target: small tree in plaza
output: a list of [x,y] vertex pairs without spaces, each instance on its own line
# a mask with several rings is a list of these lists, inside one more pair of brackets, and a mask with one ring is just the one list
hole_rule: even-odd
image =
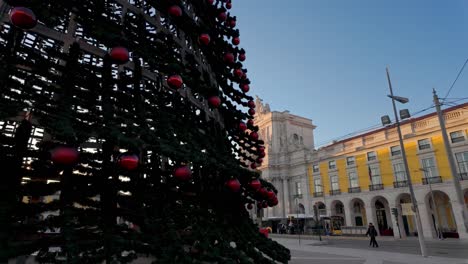
[[[3,19],[0,30],[0,161],[3,169],[0,187],[0,261],[39,251],[37,259],[50,262],[61,260],[72,263],[128,263],[139,257],[147,257],[156,263],[259,263],[288,262],[290,251],[259,233],[249,216],[253,203],[264,208],[277,205],[276,189],[269,183],[260,179],[256,168],[265,156],[264,143],[258,136],[258,128],[253,122],[255,104],[248,94],[250,81],[242,63],[246,58],[246,51],[239,47],[240,40],[235,17],[230,14],[231,1],[189,0],[9,0],[0,2]],[[58,248],[60,255],[51,251]]]

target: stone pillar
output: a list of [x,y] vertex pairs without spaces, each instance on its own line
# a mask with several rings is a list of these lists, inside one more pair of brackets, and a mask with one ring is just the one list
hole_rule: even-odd
[[345,226],[354,226],[354,224],[352,220],[352,208],[351,208],[349,203],[347,204],[344,203],[345,222]]
[[311,210],[309,204],[310,197],[309,192],[309,181],[307,173],[307,169],[306,167],[306,172],[304,177],[302,177],[302,183],[301,183],[303,186],[303,198],[305,211],[305,215],[313,215],[313,213],[311,213]]
[[402,214],[401,205],[397,205],[396,207],[398,212],[398,217],[397,222],[398,220],[401,236],[402,238],[406,238],[407,237],[406,232],[404,226],[403,218]]
[[378,235],[380,235],[380,232],[377,223],[375,208],[369,204],[367,202],[365,205],[366,216],[367,224],[368,226],[370,222],[371,223],[375,226],[376,232],[377,230]]
[[283,209],[284,217],[287,218],[287,216],[290,212],[289,197],[289,180],[285,178],[282,179],[283,185]]
[[466,227],[464,223],[463,210],[463,208],[461,204],[457,201],[451,201],[452,209],[456,224],[457,228],[457,231],[459,235],[460,239],[468,239],[468,235]]
[[[433,222],[431,218],[430,220],[428,208],[424,203],[419,203],[418,201],[418,206],[420,218],[421,219],[422,229],[423,236],[426,238],[434,238],[435,236],[435,231],[433,227]],[[415,216],[413,216],[415,221],[414,221],[416,226],[417,224],[417,220]],[[410,217],[412,216],[407,216]]]
[[389,202],[390,213],[390,217],[392,221],[392,226],[395,239],[396,238],[400,238],[399,230],[397,226],[403,222],[399,222],[399,216],[397,217],[394,216],[391,211],[391,208],[395,208],[398,207],[394,204],[390,204]]

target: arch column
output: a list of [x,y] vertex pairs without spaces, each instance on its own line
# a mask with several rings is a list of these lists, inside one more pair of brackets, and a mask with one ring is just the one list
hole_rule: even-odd
[[[304,212],[306,217],[309,215],[313,215],[313,213],[311,213],[311,209],[310,209],[308,200],[310,196],[309,193],[309,188],[308,177],[307,172],[306,172],[302,178],[303,198],[304,203],[303,203],[305,208],[305,212]],[[305,169],[307,170],[307,168]]]
[[354,226],[353,220],[352,217],[352,209],[349,205],[349,201],[348,203],[343,203],[344,207],[345,219],[345,226]]
[[457,229],[460,239],[468,239],[468,235],[466,227],[464,223],[463,210],[463,208],[461,204],[457,201],[453,200],[452,202],[451,200],[452,209],[454,216]]
[[[366,220],[366,224],[369,225],[369,223],[373,223],[374,225],[375,226],[377,222],[376,219],[375,204],[374,206],[369,203],[371,202],[367,202],[366,204],[365,202]],[[378,228],[376,228],[378,235],[380,235]]]
[[[435,232],[433,228],[432,219],[429,218],[430,213],[428,209],[429,204],[426,205],[423,203],[418,202],[419,215],[421,220],[422,227],[422,231],[424,238],[431,238],[435,237]],[[417,221],[416,217],[415,216],[415,221]],[[422,234],[417,234],[420,235]]]
[[290,208],[289,203],[289,180],[285,178],[282,179],[283,187],[283,206],[284,204],[283,211],[284,216],[287,220],[287,215],[288,215],[290,211],[289,208]]
[[397,219],[399,226],[402,239],[407,237],[406,232],[404,225],[403,217],[400,203],[398,206],[396,206],[398,213],[398,219]]
[[[398,213],[398,217],[395,217],[391,212],[391,208],[397,208],[396,204],[393,204],[389,203],[388,206],[389,206],[390,216],[392,224],[393,232],[395,238],[400,238],[401,229],[401,225],[399,230],[399,226],[402,222],[399,221],[399,219],[400,215]],[[402,236],[403,238],[403,235]]]

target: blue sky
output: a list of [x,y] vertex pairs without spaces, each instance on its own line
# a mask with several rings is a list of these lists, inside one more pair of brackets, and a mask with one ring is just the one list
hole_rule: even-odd
[[[288,110],[292,113],[310,118],[317,127],[315,134],[316,146],[353,132],[379,124],[381,115],[393,113],[390,99],[386,97],[388,90],[385,67],[389,66],[395,94],[409,98],[411,102],[403,106],[413,113],[432,105],[432,87],[436,88],[440,97],[444,97],[463,64],[468,57],[468,1],[460,0],[443,1],[421,0],[395,0],[389,1],[357,0],[233,0],[232,14],[237,16],[237,24],[241,34],[241,46],[247,50],[246,66],[249,71],[248,75],[252,82],[250,94],[259,96],[271,105],[272,110]],[[453,98],[468,98],[468,65],[448,97]],[[423,113],[429,113],[433,108]]]

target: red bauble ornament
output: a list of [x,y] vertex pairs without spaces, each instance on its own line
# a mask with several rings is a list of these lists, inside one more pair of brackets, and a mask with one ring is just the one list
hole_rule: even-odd
[[259,137],[257,132],[253,131],[255,132],[251,132],[250,134],[250,138],[253,140],[258,140],[258,136]]
[[253,209],[253,205],[250,203],[248,204],[247,205],[247,209],[249,210]]
[[257,167],[256,163],[253,163],[250,165],[251,169],[256,169]]
[[207,2],[209,5],[213,5],[214,1],[215,0],[207,0]]
[[275,198],[268,201],[268,205],[271,207],[273,207],[277,205],[278,204],[278,200],[275,196]]
[[112,48],[109,53],[110,57],[112,60],[114,62],[118,64],[124,64],[129,61],[129,52],[126,47],[118,46],[113,48]]
[[236,20],[232,19],[229,21],[229,26],[233,28],[234,27],[236,26]]
[[242,53],[241,55],[240,53],[238,57],[239,61],[245,61],[246,57],[245,53]]
[[257,155],[261,158],[264,158],[265,156],[265,152],[261,152]]
[[276,195],[272,190],[268,190],[266,194],[268,199],[273,199]]
[[174,89],[178,89],[182,87],[183,83],[181,76],[177,75],[173,75],[168,77],[167,82],[170,87]]
[[134,170],[138,167],[139,163],[139,158],[137,155],[131,154],[124,154],[119,157],[117,162],[120,167],[126,170]]
[[260,189],[261,188],[261,184],[260,180],[256,179],[252,180],[249,184],[250,188],[256,191]]
[[231,9],[232,8],[232,4],[233,3],[230,2],[226,3],[226,7],[227,9]]
[[254,122],[253,119],[248,119],[247,124],[250,126],[254,126]]
[[239,45],[240,43],[240,38],[238,37],[236,37],[232,39],[232,44],[235,45]]
[[254,101],[250,100],[249,99],[248,103],[247,103],[249,108],[255,108],[256,106]]
[[264,188],[260,188],[258,192],[261,197],[266,198],[267,194],[268,191]]
[[263,158],[257,158],[256,162],[260,164],[263,163]]
[[239,129],[242,131],[246,131],[247,127],[247,126],[244,122],[240,122],[239,125]]
[[228,52],[229,53],[225,53],[224,56],[224,60],[225,62],[230,64],[234,63],[234,61],[235,59],[233,54]]
[[79,154],[77,150],[75,148],[62,146],[54,149],[51,154],[51,159],[55,164],[60,165],[73,165],[77,163]]
[[268,206],[268,205],[267,201],[263,201],[262,204],[262,208],[267,208]]
[[210,38],[209,34],[201,34],[199,37],[199,42],[204,45],[208,45],[210,42]]
[[243,73],[242,69],[235,69],[233,73],[234,73],[234,74],[237,78],[241,78],[242,77],[244,73]]
[[231,192],[239,192],[241,187],[240,182],[235,178],[233,178],[229,180],[226,183],[226,185]]
[[217,96],[211,96],[208,100],[209,105],[214,108],[218,108],[219,107],[221,103],[221,99]]
[[182,16],[182,10],[179,6],[175,5],[171,6],[168,10],[169,15],[170,15],[174,17],[178,17]]
[[248,111],[248,113],[252,116],[254,116],[256,112],[255,111],[254,109],[250,108]]
[[260,146],[257,148],[258,152],[264,152],[265,151],[265,147],[264,146]]
[[10,20],[13,25],[19,28],[24,30],[28,30],[34,28],[37,24],[37,19],[33,11],[27,8],[23,7],[16,7],[10,10]]
[[221,21],[226,21],[227,17],[227,14],[224,12],[222,12],[218,14],[218,20]]
[[192,172],[188,166],[181,166],[179,167],[178,167],[174,170],[173,175],[176,178],[180,180],[186,181],[191,179],[192,175]]
[[250,88],[249,84],[245,84],[241,85],[241,88],[244,93],[247,93],[250,89]]

